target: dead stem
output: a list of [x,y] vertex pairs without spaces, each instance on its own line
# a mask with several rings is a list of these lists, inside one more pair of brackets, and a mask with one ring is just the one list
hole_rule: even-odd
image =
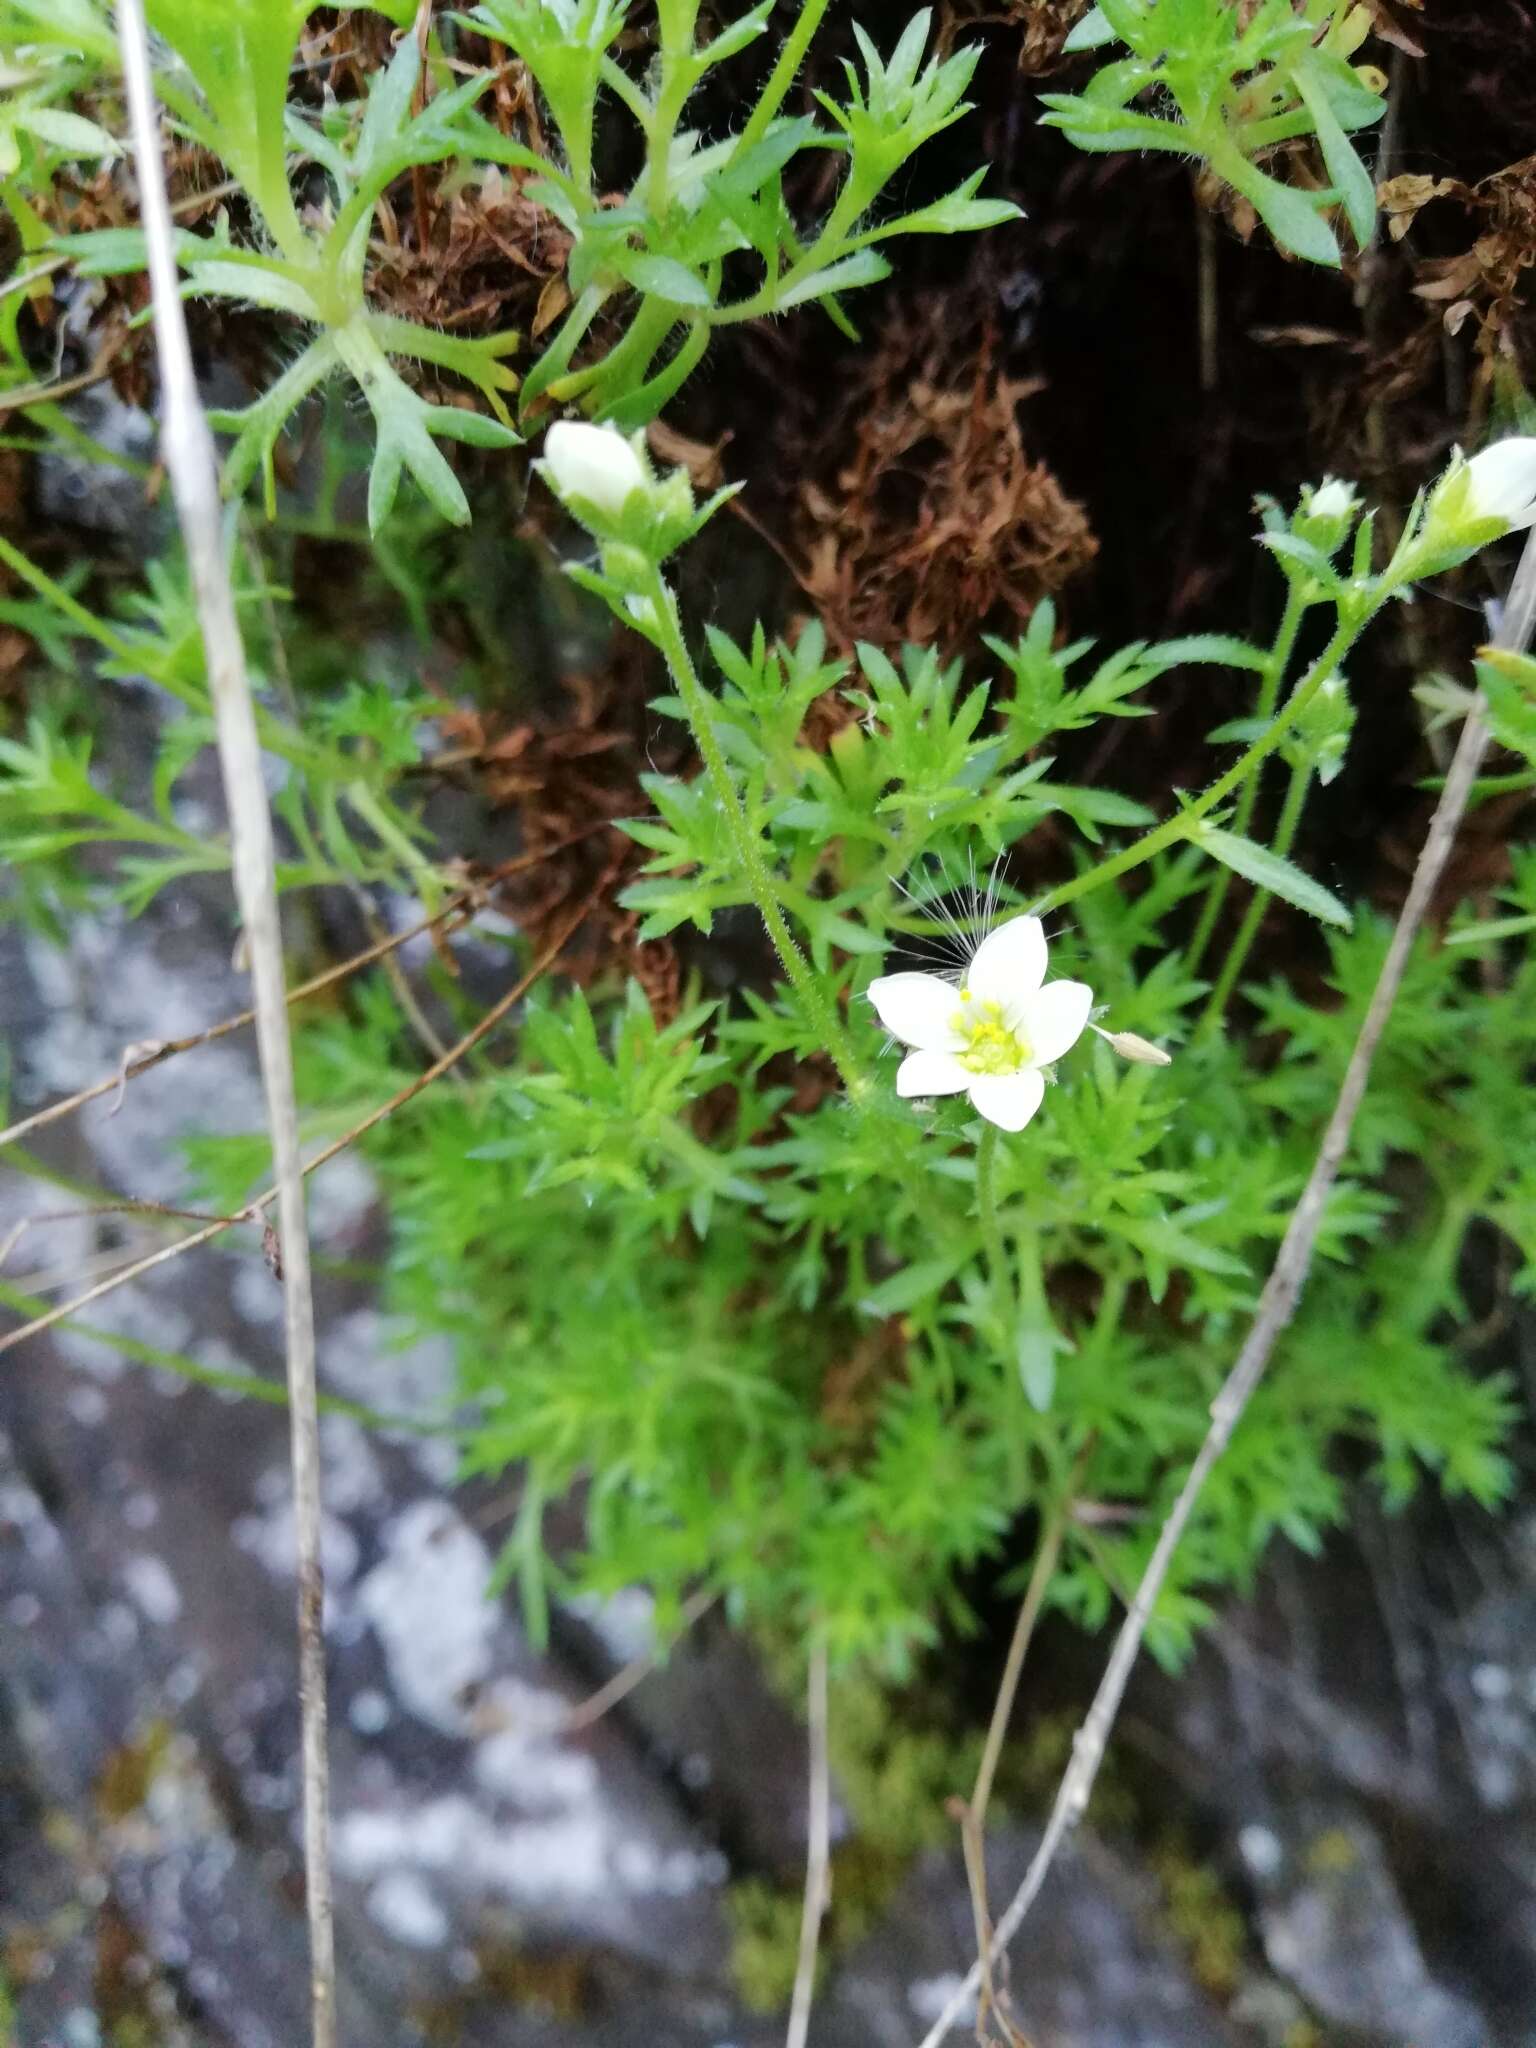
[[988,2017],[995,2017],[1013,2042],[1023,2041],[1008,2012],[1006,1987],[1000,1992],[994,1980],[991,1955],[992,1932],[985,1867],[985,1822],[990,1796],[1027,1652],[1060,1552],[1061,1543],[1072,1500],[1071,1492],[1046,1519],[1014,1630],[970,1801],[958,1803],[963,1848],[981,1971],[981,1993],[978,2011],[978,2038]]
[[[1326,1204],[1343,1162],[1379,1042],[1393,1008],[1415,939],[1448,859],[1489,740],[1485,702],[1480,692],[1469,712],[1311,1173],[1291,1217],[1247,1339],[1213,1405],[1207,1433],[1159,1536],[1084,1722],[1078,1732],[1041,1842],[984,1955],[994,1965],[1021,1926],[1069,1829],[1085,1811],[1148,1621],[1207,1477],[1224,1450],[1300,1300]],[[1493,644],[1513,652],[1527,649],[1536,630],[1536,535],[1528,537]],[[924,2037],[919,2048],[937,2048],[982,1988],[983,1964],[978,1960]]]
[[796,1973],[786,2036],[786,2048],[806,2048],[814,1992],[817,1956],[821,1924],[830,1901],[830,1772],[828,1750],[828,1662],[825,1640],[818,1634],[811,1647],[808,1676],[807,1711],[809,1742],[809,1784],[807,1868]]
[[[592,1694],[572,1707],[553,1732],[559,1736],[580,1732],[594,1725],[640,1685],[655,1669],[662,1653],[659,1648],[653,1648],[632,1659]],[[694,1593],[684,1602],[681,1612],[681,1624],[674,1642],[690,1629],[721,1598],[717,1590],[705,1589]]]
[[[505,993],[472,1030],[431,1067],[301,1167],[305,1179],[440,1077],[476,1046],[549,967],[610,882],[616,870],[612,865],[530,969]],[[279,1191],[274,1184],[241,1211],[219,1219],[123,1269],[101,1283],[0,1338],[0,1354],[65,1319],[110,1292],[242,1222],[259,1222]]]
[[204,645],[220,762],[230,820],[234,883],[251,960],[259,1051],[284,1251],[282,1266],[295,1522],[306,1897],[310,1943],[311,2016],[313,2048],[335,2048],[336,1988],[329,1849],[329,1812],[315,1335],[305,1204],[272,831],[260,745],[229,568],[214,444],[198,393],[181,301],[172,219],[165,188],[159,129],[142,0],[121,0],[117,17],[150,277],[161,394],[160,453],[171,483]]
[[[608,827],[607,819],[533,853],[513,857],[494,870],[480,886],[460,892],[438,913],[376,943],[286,992],[287,1004],[294,1004],[337,984],[424,933],[443,934],[454,920],[467,915],[483,890]],[[113,1073],[0,1131],[0,1148],[16,1141],[86,1105],[172,1057],[212,1042],[255,1022],[256,1012],[249,1008],[188,1037],[128,1047]]]

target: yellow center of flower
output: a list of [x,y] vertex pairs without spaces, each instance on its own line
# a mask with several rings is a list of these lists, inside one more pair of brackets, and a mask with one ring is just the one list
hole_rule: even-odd
[[992,1001],[974,1002],[968,988],[961,991],[962,1007],[952,1019],[952,1026],[966,1042],[957,1056],[964,1067],[972,1073],[997,1075],[1015,1073],[1029,1064],[1033,1051],[1027,1040],[1006,1024],[1000,1004]]

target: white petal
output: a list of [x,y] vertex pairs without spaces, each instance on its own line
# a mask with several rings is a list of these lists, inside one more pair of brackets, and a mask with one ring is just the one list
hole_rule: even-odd
[[545,438],[544,459],[552,481],[561,496],[576,496],[616,517],[634,489],[647,483],[645,472],[633,447],[617,429],[574,421],[560,421],[551,426]]
[[911,1053],[903,1060],[896,1077],[896,1093],[902,1097],[931,1097],[963,1092],[975,1078],[952,1053],[916,1051]]
[[964,981],[976,1000],[998,1002],[1006,1007],[1034,994],[1043,983],[1047,961],[1047,946],[1041,920],[1033,916],[1018,916],[1002,924],[984,940],[972,959]]
[[1015,1132],[1023,1129],[1039,1108],[1044,1096],[1044,1079],[1037,1069],[1025,1069],[1010,1075],[978,1075],[970,1078],[969,1095],[971,1104],[982,1117],[1004,1130]]
[[866,991],[886,1029],[902,1043],[925,1051],[955,1052],[965,1043],[952,1022],[960,1008],[959,994],[952,985],[936,976],[915,971],[877,978]]
[[1536,524],[1536,437],[1516,436],[1494,442],[1469,462],[1473,517],[1504,519],[1514,529]]
[[1086,1027],[1093,1000],[1092,992],[1088,985],[1073,981],[1060,981],[1051,984],[1032,996],[1023,1007],[1016,1027],[1028,1043],[1032,1062],[1039,1066],[1048,1065],[1060,1057],[1077,1041]]

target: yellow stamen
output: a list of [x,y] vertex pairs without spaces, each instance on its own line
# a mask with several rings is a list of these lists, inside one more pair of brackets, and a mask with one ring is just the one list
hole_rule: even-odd
[[[1027,1040],[1007,1025],[1000,1004],[985,1000],[978,1007],[979,1011],[959,1012],[953,1020],[953,1027],[967,1042],[957,1057],[970,1072],[982,1074],[1006,1074],[1018,1072],[1032,1060],[1032,1049]],[[970,991],[962,990],[962,1000],[970,1000]]]

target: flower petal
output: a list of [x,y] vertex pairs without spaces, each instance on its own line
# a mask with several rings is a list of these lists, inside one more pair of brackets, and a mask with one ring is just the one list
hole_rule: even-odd
[[1018,916],[1003,923],[984,940],[971,960],[964,982],[976,1000],[997,1002],[1006,1008],[1034,994],[1043,982],[1047,961],[1047,945],[1041,920],[1033,916]]
[[982,1117],[1002,1129],[1012,1132],[1022,1130],[1038,1110],[1043,1099],[1045,1082],[1037,1069],[1025,1069],[1015,1073],[1003,1075],[979,1075],[970,1077],[969,1094],[971,1104]]
[[1474,517],[1503,519],[1516,529],[1536,524],[1536,437],[1514,436],[1493,443],[1471,459],[1468,468],[1472,493],[1472,512]]
[[952,1053],[916,1050],[903,1060],[896,1077],[897,1095],[903,1097],[931,1097],[963,1092],[975,1078]]
[[1030,1046],[1032,1063],[1037,1066],[1048,1065],[1060,1057],[1077,1041],[1086,1027],[1093,1000],[1092,990],[1085,983],[1064,980],[1050,984],[1031,997],[1023,1006],[1016,1026]]
[[952,1022],[961,1004],[953,985],[932,974],[906,972],[876,979],[866,991],[886,1029],[903,1044],[926,1051],[951,1052],[959,1050],[965,1041]]

